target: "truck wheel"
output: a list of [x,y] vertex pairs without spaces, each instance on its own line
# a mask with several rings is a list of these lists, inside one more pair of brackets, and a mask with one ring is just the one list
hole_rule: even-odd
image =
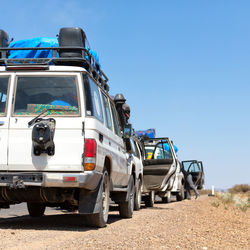
[[119,203],[119,213],[122,218],[132,218],[134,208],[134,204],[135,190],[134,180],[133,176],[131,176],[129,181],[128,194],[128,201],[123,202]]
[[99,213],[91,214],[85,216],[85,220],[87,225],[97,227],[105,227],[108,220],[109,207],[110,199],[110,184],[108,172],[105,170],[104,169],[102,184],[102,204],[101,209]]
[[176,200],[179,201],[180,201],[184,200],[185,196],[184,192],[184,188],[182,184],[180,191],[176,196]]
[[155,193],[154,191],[150,191],[149,195],[145,196],[144,198],[145,206],[148,207],[152,207],[154,206],[155,198]]
[[171,202],[171,198],[169,197],[163,197],[162,199],[162,203],[170,203]]
[[140,178],[137,183],[137,186],[135,192],[135,197],[134,206],[134,210],[139,210],[141,206],[142,192],[142,183]]
[[46,206],[40,203],[33,203],[27,202],[27,206],[29,214],[32,217],[39,217],[43,216],[46,208]]

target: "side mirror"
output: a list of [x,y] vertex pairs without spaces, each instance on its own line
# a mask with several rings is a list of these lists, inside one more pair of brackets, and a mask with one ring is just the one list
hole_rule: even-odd
[[123,132],[123,138],[125,139],[126,138],[130,138],[132,135],[132,125],[130,124],[125,124]]
[[126,151],[132,154],[133,152],[131,143],[130,138],[124,138],[125,145],[126,147]]
[[125,124],[123,131],[123,139],[125,143],[126,149],[126,151],[132,153],[132,147],[131,143],[130,138],[132,135],[132,125],[130,124]]

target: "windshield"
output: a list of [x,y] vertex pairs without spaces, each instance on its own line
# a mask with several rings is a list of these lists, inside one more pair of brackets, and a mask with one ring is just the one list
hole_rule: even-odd
[[0,77],[0,116],[4,116],[6,112],[6,103],[7,95],[8,85],[8,81],[9,77]]
[[77,87],[76,83],[77,83],[76,77],[72,76],[19,76],[17,79],[17,84],[15,101],[14,112],[15,115],[36,115],[40,113],[45,110],[49,110],[47,114],[60,115],[79,115],[78,100]]

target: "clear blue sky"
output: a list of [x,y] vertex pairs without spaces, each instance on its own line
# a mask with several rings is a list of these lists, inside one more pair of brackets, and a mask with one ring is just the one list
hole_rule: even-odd
[[206,173],[206,187],[226,188],[241,183],[250,183],[250,48],[250,1],[246,0],[188,0],[123,1],[115,0],[111,1],[77,0],[32,0],[20,1],[14,0],[10,2],[1,0],[1,28],[5,30],[16,40],[41,36],[54,37],[58,34],[60,27],[69,27],[78,26],[84,29],[92,48],[98,52],[103,69],[110,79],[111,94],[122,92],[126,97],[132,113],[131,121],[136,129],[156,128],[157,136],[167,136],[173,139],[175,143],[179,148],[179,156],[180,160],[193,159],[198,159],[203,161]]

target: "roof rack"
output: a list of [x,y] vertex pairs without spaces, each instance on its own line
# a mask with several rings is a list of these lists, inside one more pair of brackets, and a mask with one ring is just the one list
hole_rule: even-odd
[[[107,91],[109,91],[109,87],[107,83],[108,82],[108,78],[100,68],[99,64],[98,64],[93,56],[89,52],[86,48],[73,46],[66,46],[62,47],[40,47],[18,48],[0,47],[0,64],[3,66],[9,67],[11,70],[11,66],[22,66],[49,65],[61,65],[76,66],[80,66],[86,69],[98,83],[102,87]],[[10,50],[52,50],[52,58],[13,58],[9,59],[8,56]],[[73,52],[77,52],[81,51],[81,57],[57,57],[58,53],[65,51],[65,50],[69,50]]]
[[[93,53],[90,48],[85,47],[88,42],[85,33],[81,28],[77,27],[69,28],[65,27],[60,29],[58,37],[59,47],[52,46],[48,47],[9,47],[9,39],[8,34],[4,31],[0,29],[0,65],[5,66],[7,70],[17,69],[40,68],[38,67],[45,69],[49,67],[49,65],[56,65],[79,66],[85,68],[104,90],[109,91],[108,81],[107,77],[101,69],[98,59]],[[20,58],[8,58],[11,51],[23,51],[25,50],[34,51],[43,50],[52,51],[52,57]]]
[[167,137],[161,137],[157,138],[148,138],[144,139],[145,142],[160,141],[169,141],[171,140]]

